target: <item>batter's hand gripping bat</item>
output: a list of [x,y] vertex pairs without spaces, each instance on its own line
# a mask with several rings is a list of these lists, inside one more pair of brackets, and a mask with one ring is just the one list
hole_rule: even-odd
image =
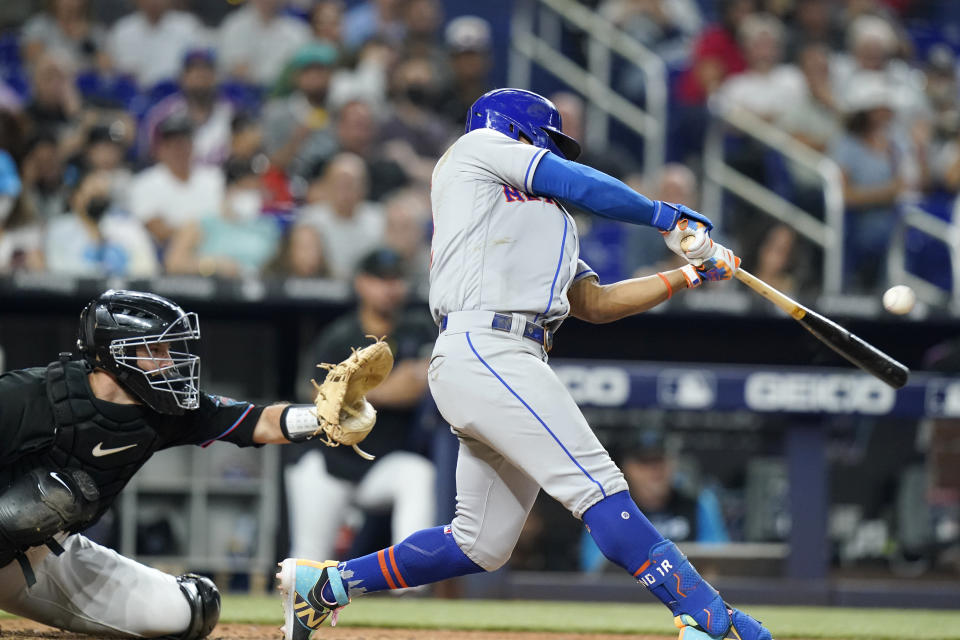
[[[740,281],[784,311],[799,323],[819,340],[852,363],[895,389],[901,388],[906,384],[909,374],[908,368],[885,353],[876,348],[829,319],[811,310],[740,267],[734,275]],[[681,248],[687,241],[691,235],[681,241]]]

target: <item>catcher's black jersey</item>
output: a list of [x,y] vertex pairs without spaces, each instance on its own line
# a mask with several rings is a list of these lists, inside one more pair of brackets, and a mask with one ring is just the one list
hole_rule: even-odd
[[143,405],[123,405],[103,401],[95,397],[86,380],[86,365],[81,362],[68,362],[66,371],[71,381],[69,401],[76,411],[85,406],[88,410],[69,430],[57,429],[53,404],[48,395],[47,378],[51,369],[45,367],[20,370],[0,375],[0,492],[15,478],[33,466],[47,465],[84,468],[94,466],[94,478],[102,478],[110,487],[101,486],[101,493],[109,501],[155,451],[173,446],[191,444],[204,446],[216,440],[225,440],[241,446],[253,446],[253,431],[262,409],[251,404],[201,393],[199,408],[179,416],[160,414]]
[[[300,369],[301,379],[307,380],[318,375],[315,365],[322,362],[337,363],[351,354],[351,348],[370,343],[370,338],[366,337],[357,312],[351,312],[337,319],[326,328],[307,352]],[[416,409],[395,409],[383,407],[377,409],[377,424],[360,445],[363,450],[378,457],[400,450],[415,451],[421,448],[415,430]],[[436,335],[436,329],[427,313],[418,309],[403,314],[386,340],[392,350],[396,364],[409,360],[428,360]],[[284,460],[291,462],[297,459],[312,448],[317,448],[324,454],[328,472],[335,477],[358,482],[369,469],[350,447],[329,447],[315,439],[300,446],[284,448]],[[300,401],[313,402],[308,391],[300,397]]]

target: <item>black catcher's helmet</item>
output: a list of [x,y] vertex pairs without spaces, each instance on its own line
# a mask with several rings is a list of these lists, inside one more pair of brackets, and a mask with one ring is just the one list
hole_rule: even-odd
[[[77,345],[80,353],[91,365],[113,374],[124,387],[151,408],[161,413],[178,415],[189,409],[196,409],[199,405],[199,356],[190,354],[188,341],[200,339],[198,320],[196,313],[185,313],[182,308],[170,300],[150,293],[122,290],[108,290],[86,305],[81,313]],[[146,371],[137,363],[151,362],[155,367]]]

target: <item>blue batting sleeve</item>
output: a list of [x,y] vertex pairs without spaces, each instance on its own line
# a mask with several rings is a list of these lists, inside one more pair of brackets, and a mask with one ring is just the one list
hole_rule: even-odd
[[635,191],[619,180],[585,165],[566,160],[552,153],[546,153],[536,168],[532,181],[534,195],[555,198],[600,216],[628,223],[651,226],[667,231],[674,227],[682,212],[680,208],[660,201],[653,201]]

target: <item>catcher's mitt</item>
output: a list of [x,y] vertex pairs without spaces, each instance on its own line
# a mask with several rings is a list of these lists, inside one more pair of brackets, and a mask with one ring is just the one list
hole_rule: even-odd
[[358,454],[369,461],[375,457],[363,451],[357,446],[369,433],[376,421],[376,411],[365,399],[366,392],[380,384],[392,370],[394,359],[387,342],[369,335],[374,340],[373,344],[358,350],[354,349],[350,356],[336,365],[323,363],[316,366],[328,370],[322,385],[312,381],[317,392],[314,400],[318,425],[316,435],[323,434],[325,444],[329,446],[351,445]]

